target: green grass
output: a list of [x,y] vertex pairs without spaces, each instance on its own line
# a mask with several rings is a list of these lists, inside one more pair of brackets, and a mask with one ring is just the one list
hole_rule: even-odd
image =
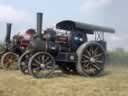
[[57,76],[53,78],[47,79],[34,79],[30,76],[26,76],[22,74],[18,71],[8,71],[0,70],[0,96],[128,96],[128,66],[110,66],[105,68],[105,72],[103,76],[92,78],[86,77],[82,77],[77,75],[75,76],[69,75],[65,75]]

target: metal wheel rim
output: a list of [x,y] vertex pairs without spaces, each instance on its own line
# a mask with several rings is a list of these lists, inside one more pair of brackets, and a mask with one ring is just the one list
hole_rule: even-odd
[[18,57],[15,53],[7,53],[6,55],[6,52],[4,56],[3,54],[2,62],[3,68],[6,69],[12,70],[17,69],[17,65]]
[[39,78],[45,78],[50,77],[50,76],[53,72],[55,68],[55,61],[53,57],[51,55],[47,53],[40,53],[42,54],[38,54],[33,57],[30,63],[30,70],[34,77]]
[[83,70],[86,74],[90,76],[94,76],[100,73],[104,68],[105,58],[105,54],[103,48],[102,48],[96,44],[94,44],[87,46],[84,50],[84,51],[82,55],[81,62]]

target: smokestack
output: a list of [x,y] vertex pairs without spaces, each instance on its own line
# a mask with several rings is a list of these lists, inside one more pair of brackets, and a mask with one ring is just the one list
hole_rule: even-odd
[[42,28],[42,21],[43,13],[37,13],[37,35],[40,36],[41,36]]
[[11,39],[11,30],[12,24],[11,23],[7,23],[6,28],[6,34],[5,41],[6,43],[10,43],[11,42],[10,37]]

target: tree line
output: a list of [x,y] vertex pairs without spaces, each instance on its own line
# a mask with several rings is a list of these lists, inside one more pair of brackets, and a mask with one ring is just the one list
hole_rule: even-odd
[[110,51],[107,52],[107,63],[110,64],[128,64],[128,51],[127,51],[122,48],[117,48],[117,49]]

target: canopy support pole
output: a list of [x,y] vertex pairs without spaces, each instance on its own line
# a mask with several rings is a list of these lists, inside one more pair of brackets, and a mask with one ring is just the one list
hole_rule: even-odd
[[95,32],[95,41],[104,41],[104,32]]

